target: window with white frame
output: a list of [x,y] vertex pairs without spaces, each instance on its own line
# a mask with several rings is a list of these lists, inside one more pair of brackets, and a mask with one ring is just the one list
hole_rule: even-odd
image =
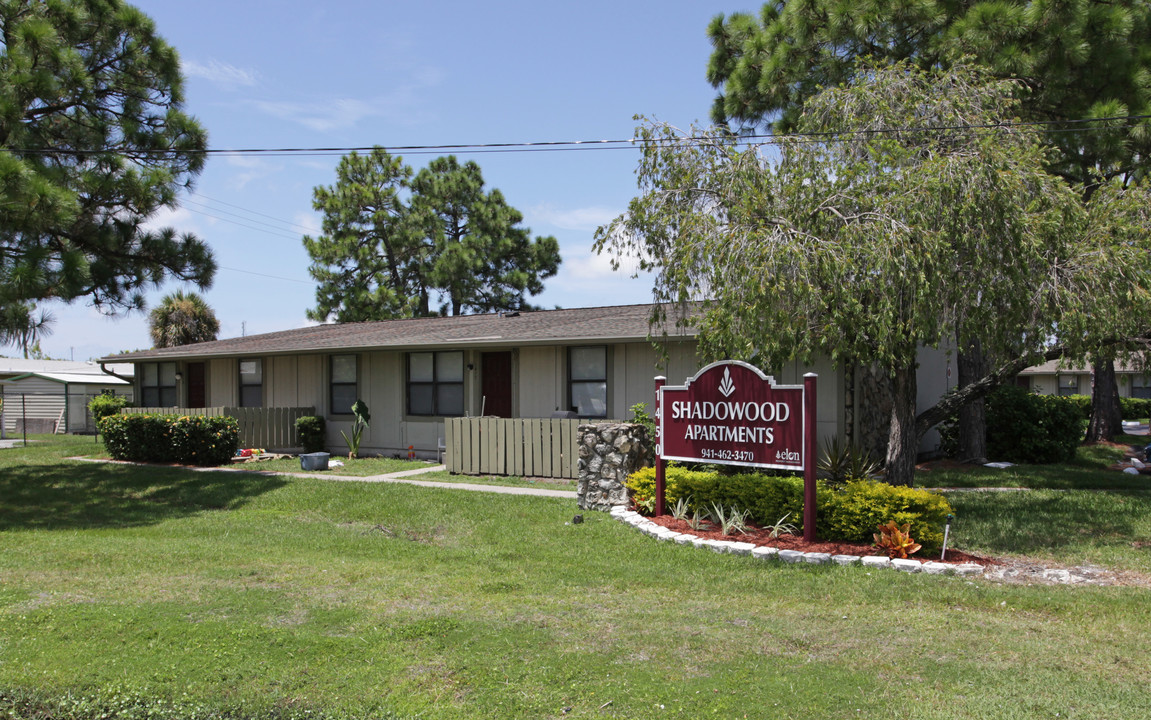
[[1147,399],[1151,399],[1151,376],[1139,374],[1133,374],[1131,377],[1132,388],[1131,386],[1131,396],[1134,398]]
[[444,351],[440,352],[417,352],[408,354],[407,400],[409,415],[447,417],[464,415],[464,360],[462,351]]
[[1080,375],[1058,375],[1058,395],[1065,396],[1076,395],[1080,394],[1079,390],[1080,384]]
[[607,398],[607,346],[590,346],[588,347],[570,347],[568,353],[568,374],[569,406],[581,417],[606,417],[608,405]]
[[352,407],[358,396],[358,367],[356,355],[332,355],[330,359],[330,414],[352,414]]
[[178,405],[176,381],[176,363],[172,362],[142,363],[141,394],[141,403],[143,407],[174,407]]
[[239,403],[241,407],[263,407],[262,384],[262,358],[251,358],[239,360]]

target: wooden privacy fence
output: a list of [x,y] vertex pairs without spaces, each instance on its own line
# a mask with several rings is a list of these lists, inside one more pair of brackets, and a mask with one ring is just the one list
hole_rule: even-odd
[[301,447],[295,427],[296,418],[315,414],[313,407],[283,407],[265,408],[243,407],[181,408],[122,408],[120,414],[138,414],[217,417],[226,416],[236,418],[240,427],[240,447],[255,447],[267,449],[289,449]]
[[445,463],[449,472],[478,475],[511,475],[525,477],[578,478],[578,426],[585,421],[570,419],[449,418],[445,420]]

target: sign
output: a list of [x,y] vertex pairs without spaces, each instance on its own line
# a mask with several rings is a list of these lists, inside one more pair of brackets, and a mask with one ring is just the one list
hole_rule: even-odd
[[743,362],[728,361],[709,364],[680,387],[663,386],[659,389],[657,406],[660,432],[659,456],[663,459],[800,471],[806,468],[805,421],[806,417],[805,390],[803,385],[792,386],[776,385],[774,379],[753,366]]

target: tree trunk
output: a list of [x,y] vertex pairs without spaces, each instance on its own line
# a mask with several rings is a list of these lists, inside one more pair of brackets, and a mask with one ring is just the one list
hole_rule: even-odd
[[1121,429],[1122,418],[1113,359],[1097,360],[1093,365],[1094,377],[1094,385],[1092,393],[1092,414],[1086,437],[1086,442],[1112,441]]
[[887,482],[894,485],[912,486],[914,482],[914,473],[920,435],[917,431],[916,416],[917,386],[916,367],[914,363],[908,366],[896,369],[892,378],[892,401],[891,421],[885,467]]
[[[961,462],[986,463],[986,423],[983,397],[979,397],[960,407],[958,415],[958,458]],[[958,353],[957,364],[958,388],[965,388],[986,375],[988,371],[988,363],[978,338],[966,343],[966,348]]]

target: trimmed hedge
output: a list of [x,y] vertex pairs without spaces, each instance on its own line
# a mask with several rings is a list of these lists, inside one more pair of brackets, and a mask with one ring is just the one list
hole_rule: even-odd
[[[942,495],[927,490],[895,486],[879,481],[863,480],[847,482],[841,489],[831,489],[821,481],[817,481],[817,534],[824,539],[852,542],[871,542],[877,527],[893,519],[899,524],[910,523],[912,534],[928,551],[942,546],[944,524],[952,508]],[[671,464],[665,471],[665,500],[670,506],[681,498],[687,498],[691,510],[708,511],[713,504],[749,511],[749,520],[760,526],[772,525],[788,514],[787,522],[802,529],[803,513],[803,479],[795,476],[780,476],[749,473],[722,477],[718,472],[694,471]],[[655,468],[644,468],[629,476],[626,484],[637,507],[644,508],[655,497]]]
[[[1082,395],[1062,396],[1037,394],[1016,386],[1002,386],[988,395],[985,402],[987,443],[987,453],[990,460],[1035,464],[1063,462],[1073,458],[1084,437],[1085,423],[1091,417],[1091,397]],[[948,457],[955,457],[958,451],[958,424],[954,419],[939,426],[941,452]]]
[[239,425],[234,417],[216,417],[132,414],[128,415],[110,415],[98,421],[98,429],[104,437],[104,445],[114,459],[143,462],[165,462],[211,466],[225,464],[231,461],[239,446]]
[[988,395],[986,405],[987,452],[992,460],[1035,464],[1063,462],[1073,459],[1084,436],[1083,416],[1080,403],[1060,396],[1035,394],[1016,386],[1003,386]]
[[1122,418],[1124,420],[1143,420],[1151,417],[1151,399],[1124,397],[1120,399]]
[[302,416],[295,421],[295,426],[301,444],[305,453],[311,453],[322,452],[326,450],[326,423],[325,418],[318,416]]

